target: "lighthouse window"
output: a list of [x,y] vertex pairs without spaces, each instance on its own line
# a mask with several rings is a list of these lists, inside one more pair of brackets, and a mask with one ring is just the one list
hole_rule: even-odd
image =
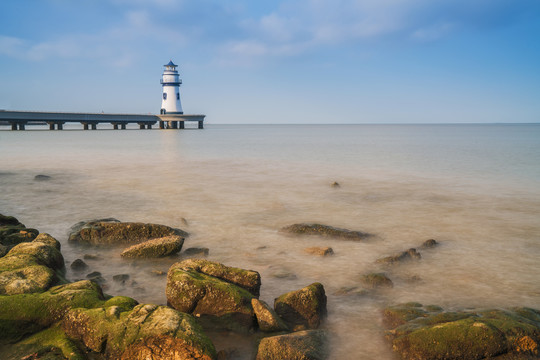
[[176,95],[176,99],[179,100],[180,99],[180,95],[178,92]]
[[163,99],[166,100],[167,98],[167,93],[163,93]]

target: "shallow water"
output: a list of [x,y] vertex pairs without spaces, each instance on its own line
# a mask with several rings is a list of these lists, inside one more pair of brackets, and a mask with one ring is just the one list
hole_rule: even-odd
[[[141,302],[165,303],[165,273],[170,265],[184,257],[147,261],[125,261],[119,258],[120,248],[106,249],[82,247],[66,243],[70,225],[86,219],[114,217],[124,221],[156,222],[190,231],[183,248],[201,246],[210,248],[208,259],[261,272],[262,280],[261,298],[270,303],[281,294],[317,281],[323,283],[327,292],[329,316],[325,326],[333,333],[333,359],[395,359],[384,339],[379,309],[400,302],[415,301],[451,308],[528,306],[540,308],[540,129],[540,125],[433,125],[231,126],[209,126],[204,130],[176,130],[79,131],[77,126],[63,131],[36,130],[12,132],[0,126],[0,212],[15,216],[26,225],[51,234],[62,242],[62,251],[68,263],[87,254],[100,255],[98,260],[86,260],[91,269],[80,273],[68,272],[70,280],[84,278],[89,271],[102,272],[107,293],[134,297]],[[378,235],[362,243],[328,239],[288,237],[277,230],[296,222],[319,222]],[[334,296],[341,287],[359,286],[359,276],[371,271],[386,271],[395,287],[364,296]],[[422,251],[422,260],[384,269],[374,260],[417,246],[431,237],[442,243],[439,247]],[[310,246],[331,246],[336,255],[322,258],[306,254],[303,249]],[[129,273],[130,279],[124,284],[113,282],[112,275]],[[34,181],[36,174],[50,175],[50,181]],[[336,180],[341,188],[329,186]]]

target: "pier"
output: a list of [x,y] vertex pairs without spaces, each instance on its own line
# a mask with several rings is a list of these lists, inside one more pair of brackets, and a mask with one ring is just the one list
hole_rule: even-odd
[[0,110],[0,124],[10,125],[12,130],[25,130],[27,126],[39,124],[48,124],[50,130],[62,130],[65,123],[80,123],[83,130],[96,130],[99,124],[110,124],[113,130],[126,129],[128,124],[137,124],[140,129],[152,129],[152,126],[159,124],[159,129],[185,129],[186,122],[197,122],[197,129],[203,129],[205,115],[195,114],[164,114],[160,115],[95,113],[44,112],[22,111],[12,111]]

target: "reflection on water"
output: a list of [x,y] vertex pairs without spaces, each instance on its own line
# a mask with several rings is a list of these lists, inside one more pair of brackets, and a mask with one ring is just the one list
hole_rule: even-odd
[[[507,139],[521,140],[522,147],[509,143],[490,146],[502,135],[491,128],[471,135],[471,129],[421,128],[415,132],[409,128],[374,129],[362,126],[344,129],[312,127],[218,127],[200,131],[52,132],[48,131],[0,132],[0,149],[4,155],[0,163],[0,212],[16,216],[25,224],[51,234],[62,242],[62,251],[68,263],[89,253],[98,257],[86,260],[90,270],[78,273],[67,270],[71,280],[83,278],[91,271],[101,272],[107,293],[131,296],[140,301],[165,304],[165,274],[170,265],[183,256],[159,260],[135,261],[120,259],[121,248],[94,248],[67,244],[68,227],[81,220],[114,216],[121,220],[159,223],[188,230],[191,234],[183,248],[200,246],[210,248],[208,259],[261,272],[262,280],[261,298],[272,304],[274,297],[317,281],[324,284],[328,296],[329,318],[326,325],[333,333],[333,359],[377,358],[394,359],[384,340],[379,311],[384,305],[412,301],[449,307],[475,307],[540,306],[540,281],[538,259],[540,255],[540,182],[539,167],[540,146],[527,136],[538,128],[505,130]],[[317,222],[378,234],[375,238],[359,243],[327,239],[287,237],[277,231],[283,226],[298,222]],[[334,295],[340,288],[359,286],[359,276],[370,271],[386,271],[395,287],[363,296]],[[417,246],[431,237],[442,243],[438,248],[421,250],[422,260],[382,269],[374,260]],[[332,246],[335,256],[321,258],[306,254],[303,249],[310,246]],[[129,274],[129,280],[115,283],[113,275]],[[36,174],[50,175],[50,181],[34,182]],[[487,150],[507,155],[493,159]],[[339,189],[329,186],[336,180],[342,185]],[[481,141],[480,152],[471,154]]]

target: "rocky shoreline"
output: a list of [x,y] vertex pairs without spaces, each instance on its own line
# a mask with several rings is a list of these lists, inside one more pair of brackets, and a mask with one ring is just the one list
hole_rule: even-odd
[[[327,298],[323,284],[314,283],[276,297],[273,306],[259,299],[262,279],[260,273],[199,258],[176,262],[168,269],[166,292],[168,306],[141,304],[129,297],[107,295],[101,288],[98,274],[92,279],[73,282],[66,281],[66,271],[60,243],[50,235],[28,228],[14,217],[0,215],[0,354],[3,359],[236,359],[235,351],[216,350],[207,332],[230,332],[255,339],[252,357],[258,360],[275,359],[307,359],[319,360],[331,358],[330,335],[324,326],[327,315]],[[407,303],[381,309],[381,318],[388,330],[384,336],[396,354],[403,359],[537,359],[540,353],[540,311],[530,308],[457,310],[447,311],[437,306]],[[88,244],[95,247],[110,246],[123,246],[122,258],[131,259],[168,257],[180,252],[189,233],[165,225],[121,222],[114,218],[80,222],[71,228],[69,241]],[[420,251],[411,249],[375,261],[373,272],[362,275],[359,284],[339,291],[337,296],[360,295],[392,287],[392,280],[384,271],[401,263],[421,259]],[[294,224],[280,230],[292,236],[310,236],[349,241],[363,241],[375,235],[318,224]],[[307,253],[317,256],[333,256],[332,248],[306,248]],[[431,239],[422,244],[419,249],[432,249],[438,244]],[[205,247],[189,251],[203,257],[209,252]],[[70,267],[87,265],[81,258]],[[127,282],[129,274],[114,280]]]

